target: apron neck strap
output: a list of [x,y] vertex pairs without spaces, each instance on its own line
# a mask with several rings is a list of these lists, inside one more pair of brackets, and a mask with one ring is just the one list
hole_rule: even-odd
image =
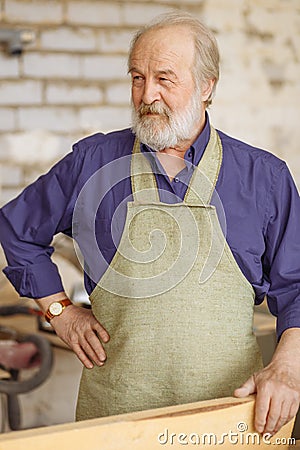
[[[198,166],[195,166],[193,174],[186,193],[184,201],[188,204],[201,204],[206,205],[210,203],[218,178],[222,161],[222,146],[221,141],[215,129],[211,125],[210,134],[210,138],[204,153]],[[140,141],[136,138],[133,146],[131,166],[131,181],[133,197],[134,201],[151,203],[160,201],[155,176],[153,173],[150,163],[144,154],[140,151]]]
[[140,147],[140,142],[136,137],[135,140],[132,152],[131,169],[131,182],[133,198],[134,201],[151,203],[156,202],[154,203],[160,202],[157,186],[156,180],[151,167],[150,163],[145,155],[141,152]]
[[185,197],[185,202],[192,204],[202,204],[206,205],[210,204],[212,196],[216,186],[222,162],[222,144],[219,136],[215,129],[211,126],[210,131],[210,139],[199,164],[195,168],[190,182]]

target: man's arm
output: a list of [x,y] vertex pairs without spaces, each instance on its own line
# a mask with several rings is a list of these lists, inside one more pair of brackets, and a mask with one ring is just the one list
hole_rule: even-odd
[[257,392],[255,411],[255,427],[258,432],[274,434],[286,423],[292,419],[296,414],[298,410],[300,401],[300,328],[291,328],[284,331],[279,342],[270,364],[261,371],[253,375],[239,388],[235,390],[234,395],[237,397],[244,397]]
[[[105,343],[109,341],[109,336],[107,332],[96,319],[90,310],[74,305],[70,305],[63,310],[61,315],[51,319],[51,324],[57,335],[72,349],[83,364],[88,368],[92,368],[94,363],[100,367],[104,364],[106,357],[105,351],[102,345],[101,341]],[[60,292],[53,295],[35,300],[41,309],[45,314],[51,303],[67,298],[65,292]]]
[[45,297],[63,291],[62,281],[57,267],[51,259],[54,249],[51,244],[54,236],[60,232],[71,235],[72,231],[72,208],[75,200],[76,184],[81,172],[82,159],[80,152],[74,152],[69,154],[60,161],[46,174],[40,177],[23,191],[18,197],[2,207],[0,211],[0,242],[3,248],[8,264],[3,271],[21,297],[36,298]]
[[260,432],[267,432],[274,433],[297,413],[299,407],[300,389],[300,255],[300,235],[299,231],[300,209],[300,198],[296,187],[285,163],[277,174],[275,173],[267,207],[265,239],[266,247],[263,259],[263,269],[265,278],[269,285],[269,290],[267,294],[268,304],[271,311],[277,318],[277,334],[280,339],[272,360],[268,366],[258,373],[254,374],[244,385],[235,391],[235,396],[242,397],[257,392],[255,423],[256,429]]
[[[41,309],[46,312],[50,304],[54,301],[66,298],[61,278],[57,267],[51,259],[54,248],[50,245],[54,235],[60,232],[72,235],[72,214],[78,193],[95,166],[85,164],[84,156],[86,152],[82,151],[75,145],[74,151],[68,154],[45,174],[29,186],[16,198],[3,207],[0,211],[0,240],[6,256],[8,265],[3,271],[21,297],[27,297],[35,299]],[[92,367],[93,363],[102,365],[105,358],[105,354],[101,341],[106,342],[109,338],[108,334],[95,318],[91,311],[71,304],[65,309],[61,315],[52,319],[51,324],[57,333],[74,351],[86,367]]]

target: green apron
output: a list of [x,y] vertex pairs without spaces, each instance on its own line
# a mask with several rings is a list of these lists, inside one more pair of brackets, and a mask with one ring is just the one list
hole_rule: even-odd
[[254,290],[240,270],[223,235],[215,208],[210,203],[222,161],[222,145],[217,133],[212,127],[210,140],[198,167],[194,172],[183,203],[169,204],[160,202],[154,174],[146,157],[141,153],[139,141],[134,144],[131,166],[131,177],[133,201],[128,203],[126,222],[119,247],[111,263],[90,297],[94,315],[107,330],[112,338],[106,345],[107,360],[103,367],[84,368],[81,380],[77,408],[77,420],[87,419],[228,396],[253,373],[262,368],[261,355],[252,329],[254,300]]

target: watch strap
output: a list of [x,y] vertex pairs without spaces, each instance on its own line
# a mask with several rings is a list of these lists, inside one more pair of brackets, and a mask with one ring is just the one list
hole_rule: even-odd
[[66,307],[72,304],[72,303],[69,298],[64,298],[66,299],[58,300],[53,302],[49,305],[48,309],[45,314],[45,318],[48,323],[50,323],[50,320],[54,317],[56,317],[56,315],[55,315],[50,312],[50,308],[53,303],[59,303],[61,304],[63,308],[61,313],[59,315],[62,313],[65,308]]

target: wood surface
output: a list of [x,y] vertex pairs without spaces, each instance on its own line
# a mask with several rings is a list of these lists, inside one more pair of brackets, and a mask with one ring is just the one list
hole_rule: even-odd
[[98,419],[23,431],[7,433],[0,436],[0,450],[51,450],[55,449],[64,450],[145,450],[194,448],[245,449],[289,448],[289,439],[293,425],[293,421],[286,425],[271,439],[263,441],[262,436],[255,432],[253,425],[255,397],[251,396],[245,399],[225,398],[134,413]]

